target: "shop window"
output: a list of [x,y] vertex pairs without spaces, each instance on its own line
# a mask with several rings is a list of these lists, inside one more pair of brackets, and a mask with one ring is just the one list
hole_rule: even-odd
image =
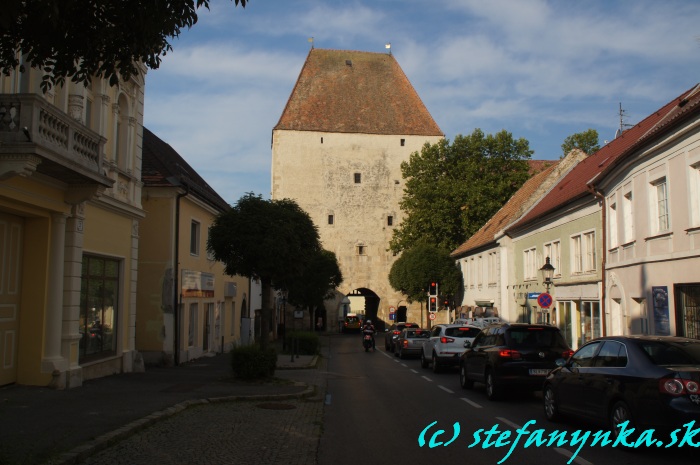
[[79,328],[81,335],[79,346],[79,360],[83,361],[108,355],[113,355],[116,351],[119,293],[120,286],[119,275],[120,260],[118,260],[84,254],[82,263]]

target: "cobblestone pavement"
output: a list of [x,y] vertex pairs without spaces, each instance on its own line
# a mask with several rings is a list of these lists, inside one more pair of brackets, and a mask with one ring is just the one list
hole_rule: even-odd
[[323,400],[320,396],[310,398],[276,401],[242,401],[209,403],[191,407],[167,419],[157,423],[88,459],[83,463],[95,465],[107,465],[122,464],[127,465],[234,464],[241,465],[266,464],[315,465],[322,424]]

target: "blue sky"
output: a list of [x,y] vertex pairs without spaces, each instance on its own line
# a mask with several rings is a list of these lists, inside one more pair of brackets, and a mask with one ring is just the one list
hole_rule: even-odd
[[619,124],[619,104],[626,111],[625,123],[634,124],[700,81],[700,3],[693,0],[433,0],[252,0],[244,10],[227,0],[211,0],[211,11],[199,10],[199,22],[172,42],[174,50],[165,56],[159,70],[149,71],[146,79],[145,126],[177,150],[226,201],[233,204],[248,191],[270,198],[271,136],[309,51],[312,36],[315,48],[386,52],[386,43],[448,140],[479,128],[488,134],[504,130],[529,141],[535,159],[558,159],[562,154],[561,145],[566,136],[594,127],[603,141],[612,139]]

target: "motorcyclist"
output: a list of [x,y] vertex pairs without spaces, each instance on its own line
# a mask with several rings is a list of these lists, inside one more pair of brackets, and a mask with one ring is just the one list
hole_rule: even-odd
[[371,320],[367,319],[363,324],[362,333],[364,339],[364,335],[368,334],[371,336],[372,340],[372,347],[373,351],[376,351],[376,343],[374,335],[376,332],[375,328],[372,324]]

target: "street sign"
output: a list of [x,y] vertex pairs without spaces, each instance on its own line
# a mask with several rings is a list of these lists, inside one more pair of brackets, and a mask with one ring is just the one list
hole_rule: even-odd
[[528,299],[537,299],[540,294],[541,293],[535,292],[531,292],[533,293],[528,293],[527,296]]
[[429,312],[429,319],[431,320],[435,320],[436,318],[436,314],[435,312],[431,312],[430,314]]
[[392,321],[396,320],[396,313],[394,312],[390,312],[389,315],[389,320]]
[[553,300],[551,295],[548,293],[541,293],[537,298],[537,303],[543,308],[549,308],[552,304]]
[[389,308],[389,312],[392,313],[396,311],[396,308],[394,306],[390,306]]

